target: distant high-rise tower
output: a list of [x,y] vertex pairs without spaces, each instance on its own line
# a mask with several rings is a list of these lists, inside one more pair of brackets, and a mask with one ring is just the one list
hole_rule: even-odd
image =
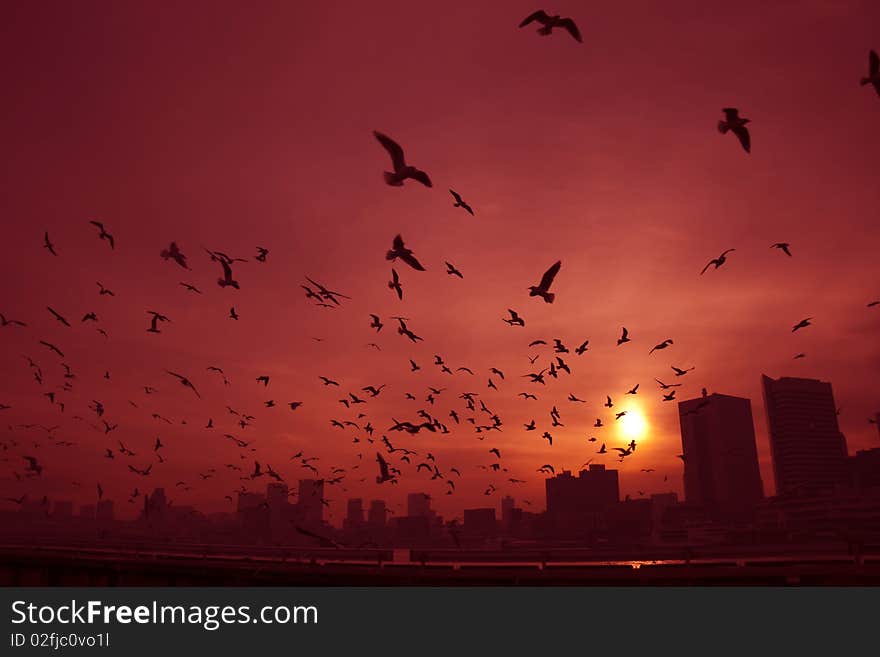
[[371,500],[368,513],[368,524],[375,528],[384,528],[386,524],[387,512],[386,503],[382,500]]
[[581,470],[575,478],[570,471],[564,471],[554,477],[545,480],[547,516],[556,528],[568,531],[583,529],[596,524],[598,516],[619,502],[618,470],[606,470],[603,464],[590,464],[587,470]]
[[313,525],[319,525],[323,523],[323,517],[324,479],[304,479],[299,481],[298,498],[297,506],[300,519],[304,524]]
[[838,427],[836,407],[830,383],[812,379],[788,378],[773,379],[764,375],[762,379],[765,404],[770,434],[770,440],[777,494],[781,495],[801,491],[828,488],[842,482],[847,476],[847,449],[845,439]]
[[678,406],[684,461],[684,484],[686,501],[720,513],[749,511],[764,496],[758,462],[755,435],[750,400],[721,394],[714,393],[697,398],[680,402]]
[[430,502],[430,496],[424,493],[410,493],[407,497],[407,515],[413,517],[428,517],[431,515]]
[[266,501],[271,509],[282,509],[288,507],[288,501],[289,489],[287,484],[279,482],[272,482],[267,485],[266,492]]
[[355,498],[347,500],[347,512],[345,522],[347,526],[356,527],[364,523],[364,519],[363,500],[360,498]]

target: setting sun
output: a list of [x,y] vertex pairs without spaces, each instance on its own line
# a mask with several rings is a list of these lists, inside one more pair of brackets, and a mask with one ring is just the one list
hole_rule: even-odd
[[647,421],[639,409],[630,409],[625,416],[620,419],[621,426],[620,428],[623,435],[627,438],[637,440],[643,438],[647,431]]

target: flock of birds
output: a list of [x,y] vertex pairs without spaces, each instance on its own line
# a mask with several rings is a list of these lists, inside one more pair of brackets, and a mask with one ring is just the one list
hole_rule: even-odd
[[[534,418],[513,427],[515,433],[537,434],[550,450],[556,429],[565,425],[561,406],[588,402],[570,391],[562,403],[547,393],[549,381],[572,375],[577,362],[590,350],[590,339],[581,338],[569,347],[561,338],[539,338],[524,344],[530,371],[512,376],[499,367],[488,368],[488,376],[478,377],[479,368],[450,364],[438,354],[430,365],[412,358],[405,366],[421,394],[395,392],[383,383],[349,390],[341,379],[322,375],[315,383],[339,401],[341,416],[326,419],[329,426],[348,435],[358,461],[352,465],[321,465],[320,458],[301,450],[287,458],[308,476],[322,479],[329,490],[355,488],[373,480],[380,485],[396,485],[405,477],[437,483],[441,494],[454,495],[460,478],[477,475],[424,449],[414,449],[407,438],[421,434],[444,436],[466,432],[482,442],[507,428],[506,422],[474,387],[498,392],[501,382],[521,381],[524,389],[515,394],[525,404],[549,400],[544,421],[538,421],[540,404],[535,404]],[[257,414],[227,406],[223,418],[205,417],[203,430],[226,444],[234,456],[219,449],[208,452],[218,458],[186,480],[162,481],[166,445],[160,434],[151,444],[132,447],[116,437],[120,426],[102,400],[93,398],[86,408],[67,410],[69,397],[79,383],[76,370],[66,361],[64,337],[56,343],[37,336],[35,343],[43,348],[51,363],[25,356],[26,364],[43,397],[61,416],[87,425],[105,441],[98,447],[59,438],[60,425],[37,423],[10,425],[10,436],[0,446],[16,480],[29,485],[49,471],[42,453],[55,449],[98,450],[110,466],[123,468],[133,480],[128,502],[137,503],[147,478],[183,494],[197,483],[232,472],[236,483],[226,496],[228,500],[265,480],[285,481],[285,477],[260,455],[260,447],[251,434],[259,432]],[[615,410],[619,398],[644,394],[638,382],[631,387],[605,396],[603,416],[597,417],[584,441],[593,446],[594,457],[610,454],[623,463],[637,453],[637,440],[609,447],[611,438],[601,438],[604,427],[625,419],[627,410]],[[384,259],[391,264],[388,287],[399,300],[405,300],[405,278],[427,270],[400,234],[393,237]],[[429,173],[408,163],[400,143],[378,130],[373,135],[390,158],[391,170],[383,173],[386,185],[397,188],[411,181],[432,188]],[[485,462],[477,466],[486,475],[480,486],[486,497],[527,481],[512,474],[498,445],[485,445]],[[250,260],[205,248],[206,262],[218,268],[217,287],[231,291],[241,289],[236,265]],[[307,276],[301,286],[307,301],[317,308],[338,309],[351,298]],[[518,25],[539,24],[538,35],[547,36],[559,28],[581,43],[582,34],[572,19],[536,10]],[[364,330],[380,334],[388,321],[396,323],[396,333],[412,343],[424,342],[409,317],[371,314],[364,321]],[[728,107],[718,123],[719,133],[733,132],[746,153],[751,153],[750,119],[740,116],[738,108]],[[549,305],[555,302],[554,282],[562,271],[562,261],[555,261],[523,295],[525,301],[534,297]],[[696,368],[672,365],[670,372],[676,383],[654,377],[662,402],[676,401],[680,380]],[[202,399],[193,373],[159,368],[168,381],[179,386],[179,394]],[[458,395],[448,393],[449,387],[416,383],[420,372],[432,366],[438,375],[468,382]],[[164,262],[190,273],[190,257],[173,241],[157,255]],[[161,310],[145,308],[145,332],[161,336],[173,320]],[[380,396],[397,395],[398,409],[390,419],[369,413],[370,402]],[[876,52],[870,51],[868,75],[860,81],[880,92],[880,66]],[[115,251],[118,243],[103,221],[91,221],[97,237]],[[194,418],[174,420],[155,410],[150,418],[169,433],[175,424],[193,424]],[[499,318],[512,329],[526,327],[522,311],[509,308]],[[266,412],[279,406],[297,412],[304,402],[269,398],[263,402]],[[700,276],[726,265],[734,247],[707,261]],[[77,322],[47,304],[47,315],[67,331]],[[0,314],[0,329],[28,330],[31,323]],[[84,312],[78,324],[88,324],[110,339],[96,312]],[[454,207],[476,217],[476,209],[455,190],[450,189]],[[234,385],[221,366],[209,363],[203,370],[227,386]],[[251,383],[269,392],[273,374],[260,372]],[[41,244],[50,257],[62,257],[47,231]],[[621,327],[615,348],[624,348],[634,340],[627,327]],[[158,393],[154,386],[143,385],[140,401],[128,400],[138,410],[145,399]],[[669,349],[676,343],[670,337],[651,346],[649,355]],[[769,246],[787,257],[794,257],[790,243],[780,241]],[[269,264],[269,248],[258,246],[252,261]],[[464,279],[464,275],[451,261],[444,261],[446,275]],[[188,281],[178,283],[188,294],[201,295],[205,292]],[[557,468],[545,462],[534,470],[543,475],[555,475]],[[114,291],[97,281],[97,296],[113,298]],[[792,333],[812,326],[813,316],[794,323]],[[698,414],[711,400],[703,387],[703,401],[689,412]],[[239,322],[243,316],[230,304],[228,318]],[[25,494],[4,498],[12,504],[24,504]],[[98,500],[105,494],[101,481],[93,481]],[[866,305],[869,309],[880,306],[880,299]],[[0,411],[12,410],[11,404],[0,404]],[[641,472],[652,473],[656,468],[644,467]],[[368,346],[381,350],[373,341]]]

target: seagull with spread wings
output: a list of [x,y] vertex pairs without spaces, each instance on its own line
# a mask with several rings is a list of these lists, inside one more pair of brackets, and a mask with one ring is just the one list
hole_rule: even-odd
[[701,272],[701,276],[713,265],[716,270],[724,264],[727,260],[727,254],[736,250],[732,248],[726,250],[717,258],[710,260],[706,265]]
[[99,229],[99,238],[102,240],[106,240],[111,245],[111,249],[115,249],[115,241],[113,236],[107,232],[103,223],[98,221],[93,220],[88,222]]
[[533,22],[538,22],[542,26],[537,31],[538,35],[546,36],[550,35],[554,28],[565,29],[578,43],[584,43],[581,34],[575,22],[570,18],[547,14],[544,10],[537,10],[522,20],[519,26],[521,28]]
[[860,84],[861,86],[872,85],[879,96],[880,96],[880,58],[874,50],[870,50],[869,53],[869,67],[868,76],[861,79]]
[[561,267],[561,261],[556,261],[544,274],[540,282],[537,286],[529,286],[529,296],[539,296],[547,303],[553,303],[556,294],[548,292],[552,284]]
[[470,214],[474,217],[474,212],[471,206],[466,202],[462,198],[457,192],[450,188],[449,190],[455,201],[453,207],[461,207]]
[[166,370],[167,373],[178,379],[183,386],[190,388],[200,399],[200,394],[192,383],[189,379],[182,375],[169,370]]
[[750,134],[746,126],[751,120],[740,116],[737,108],[728,107],[721,110],[725,115],[725,120],[718,120],[718,129],[721,134],[726,134],[729,130],[736,136],[745,152],[750,153]]
[[412,166],[406,163],[404,153],[402,147],[392,139],[386,135],[375,130],[373,133],[375,137],[387,152],[390,157],[394,171],[392,172],[383,172],[385,183],[391,186],[402,186],[404,181],[409,178],[417,181],[428,187],[432,187],[432,183],[427,173]]
[[397,234],[393,241],[392,249],[387,251],[385,260],[394,261],[398,258],[414,269],[420,271],[425,271],[424,267],[416,258],[411,250],[406,248],[401,235]]

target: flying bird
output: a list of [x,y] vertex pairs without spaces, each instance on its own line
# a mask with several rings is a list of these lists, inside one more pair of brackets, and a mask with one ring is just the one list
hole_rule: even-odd
[[379,466],[380,474],[376,478],[376,482],[379,484],[395,479],[390,473],[388,464],[378,451],[376,454],[376,459]]
[[517,325],[523,327],[525,326],[525,322],[523,318],[519,316],[515,310],[509,309],[508,308],[508,312],[511,318],[501,318],[504,322],[511,326]]
[[806,327],[811,326],[812,317],[809,317],[802,320],[796,324],[792,327],[791,332],[794,332],[802,328]]
[[190,268],[187,263],[187,258],[180,250],[176,243],[177,242],[171,242],[169,247],[160,252],[160,256],[166,261],[170,259],[174,260],[180,267],[189,270]]
[[102,240],[106,240],[111,245],[111,249],[115,249],[115,241],[113,236],[107,232],[102,222],[93,220],[89,222],[89,223],[95,226],[99,229],[99,238]]
[[392,280],[388,282],[388,287],[396,292],[399,299],[402,300],[403,296],[403,291],[397,271],[392,267]]
[[420,262],[416,259],[411,250],[405,247],[402,237],[398,234],[393,241],[392,249],[386,252],[386,260],[393,261],[399,258],[405,263],[414,269],[420,271],[426,271]]
[[23,322],[18,320],[8,319],[0,312],[0,327],[13,326],[19,326],[24,327],[27,325]]
[[630,341],[628,330],[626,327],[622,327],[622,331],[621,336],[617,341],[617,345],[620,346],[620,345]]
[[702,276],[713,264],[716,270],[720,267],[726,262],[728,253],[735,251],[732,247],[731,249],[726,250],[717,258],[709,261],[706,265],[701,272]]
[[869,65],[868,76],[861,79],[860,84],[861,86],[872,85],[879,96],[880,96],[880,58],[874,50],[870,50],[869,53]]
[[463,279],[463,274],[451,263],[447,261],[444,261],[447,268],[446,274],[456,276]]
[[106,287],[100,282],[95,282],[99,287],[99,296],[115,296],[114,292]]
[[529,286],[529,296],[540,296],[547,303],[553,303],[556,294],[548,292],[555,278],[561,267],[561,261],[556,261],[544,274],[540,282],[537,286]]
[[792,256],[790,250],[790,244],[785,242],[779,242],[774,244],[769,248],[775,248],[780,250],[790,257]]
[[524,27],[529,24],[536,21],[543,26],[537,30],[538,35],[546,36],[551,34],[554,28],[565,29],[578,43],[584,43],[581,34],[575,22],[570,18],[564,18],[558,15],[548,15],[544,10],[537,10],[525,18],[519,25],[520,28]]
[[418,181],[427,187],[432,187],[432,183],[427,173],[412,166],[406,163],[404,153],[402,147],[389,137],[377,131],[373,131],[374,136],[388,153],[392,161],[393,172],[383,172],[385,183],[391,186],[402,186],[404,181],[408,178]]
[[200,399],[200,394],[192,383],[192,382],[182,375],[169,370],[164,370],[169,374],[178,379],[183,386],[190,388]]
[[662,350],[673,344],[673,339],[667,339],[662,342],[656,345],[650,350],[649,355],[653,353],[656,350]]
[[725,134],[729,131],[733,132],[746,152],[750,154],[750,134],[746,126],[752,120],[739,116],[738,108],[725,108],[721,110],[725,115],[725,120],[718,120],[718,129],[721,134]]
[[47,306],[47,310],[53,315],[55,319],[67,327],[71,326],[69,322],[60,314],[51,307]]
[[453,207],[461,207],[470,214],[474,217],[474,212],[471,206],[463,200],[461,196],[455,191],[451,189],[448,189],[454,198],[455,202]]
[[162,333],[158,328],[158,322],[170,322],[171,320],[166,316],[156,311],[147,311],[147,314],[151,315],[151,326],[145,331],[153,333]]
[[45,248],[54,256],[58,255],[54,248],[54,244],[51,242],[47,230],[44,234],[44,239],[43,248]]

